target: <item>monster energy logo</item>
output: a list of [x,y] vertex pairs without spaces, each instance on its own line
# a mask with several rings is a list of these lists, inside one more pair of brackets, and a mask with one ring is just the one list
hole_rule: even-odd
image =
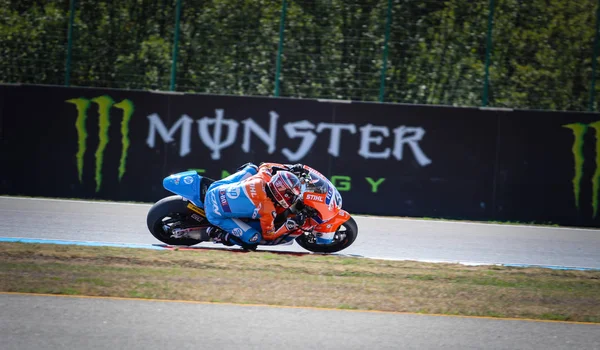
[[126,171],[126,161],[128,149],[130,144],[129,137],[129,123],[134,110],[134,106],[132,102],[127,99],[115,104],[113,99],[108,96],[104,95],[91,99],[80,98],[65,100],[66,103],[75,104],[77,111],[77,117],[75,122],[78,138],[78,150],[76,154],[77,166],[79,182],[82,183],[82,178],[84,166],[84,158],[87,148],[86,142],[88,135],[86,128],[87,112],[91,104],[95,103],[98,107],[99,142],[95,154],[95,170],[96,192],[100,190],[102,183],[102,168],[105,148],[109,142],[110,112],[112,107],[122,110],[121,132],[122,140],[122,148],[118,172],[119,182],[121,180]]
[[583,150],[585,141],[584,138],[589,128],[595,129],[596,143],[596,157],[595,161],[596,167],[591,181],[593,190],[592,196],[593,218],[597,216],[599,205],[598,200],[598,196],[600,188],[600,121],[588,124],[578,123],[563,125],[564,128],[572,129],[574,140],[572,148],[572,152],[574,157],[574,168],[573,188],[576,206],[579,211],[580,205],[581,182],[584,174],[583,165],[585,160]]

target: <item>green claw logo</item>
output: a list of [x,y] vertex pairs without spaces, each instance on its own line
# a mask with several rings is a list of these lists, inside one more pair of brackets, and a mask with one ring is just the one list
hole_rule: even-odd
[[65,100],[66,103],[75,104],[77,111],[77,117],[75,122],[78,138],[78,151],[76,154],[79,183],[83,183],[82,179],[84,164],[84,156],[86,152],[86,142],[88,134],[86,128],[87,112],[91,104],[94,103],[98,106],[99,142],[95,155],[96,162],[95,169],[96,193],[101,189],[102,179],[102,168],[104,156],[104,151],[109,141],[108,131],[110,126],[110,112],[112,107],[122,110],[121,132],[122,138],[122,149],[118,172],[120,182],[126,171],[126,162],[128,149],[130,145],[129,136],[129,123],[134,110],[134,105],[130,100],[126,99],[116,104],[112,98],[106,95],[90,99],[80,98]]
[[583,166],[585,160],[583,150],[585,141],[584,138],[589,128],[595,129],[596,143],[596,160],[595,158],[596,169],[591,180],[593,191],[592,196],[593,218],[597,216],[599,207],[598,198],[599,198],[600,182],[600,121],[588,124],[578,123],[563,125],[564,128],[572,129],[574,140],[572,150],[574,158],[574,168],[573,188],[576,206],[579,211],[580,207],[581,182],[583,177]]

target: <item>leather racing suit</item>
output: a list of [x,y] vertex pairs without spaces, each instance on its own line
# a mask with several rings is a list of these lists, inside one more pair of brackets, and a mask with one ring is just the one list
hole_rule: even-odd
[[[229,237],[234,242],[238,240],[247,245],[253,245],[265,240],[273,240],[288,232],[285,224],[275,231],[274,220],[278,212],[274,203],[267,194],[266,185],[272,174],[268,167],[258,168],[255,164],[250,164],[233,174],[210,185],[207,191],[204,205],[207,218],[210,222],[228,232],[233,238]],[[260,231],[251,225],[238,218],[260,219]],[[277,206],[282,211],[281,207]]]
[[[293,164],[270,163],[264,162],[259,164],[259,174],[267,183],[275,173],[280,170],[285,170],[290,171],[301,177],[304,174],[310,173],[309,171],[304,165],[299,163]],[[313,232],[316,234],[316,244],[329,244],[333,242],[335,233],[335,229],[331,229],[329,223],[323,223],[315,222],[316,225]],[[276,207],[277,213],[278,214],[286,209],[280,207]]]

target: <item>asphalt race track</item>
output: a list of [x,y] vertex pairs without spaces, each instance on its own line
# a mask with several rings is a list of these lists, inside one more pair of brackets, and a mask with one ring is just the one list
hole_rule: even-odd
[[[29,295],[0,293],[0,336],[2,349],[145,349],[152,348],[195,349],[202,348],[217,349],[465,349],[600,349],[600,325],[559,322],[547,322],[389,313],[196,303]],[[357,217],[359,236],[355,244],[341,253],[377,258],[476,263],[526,264],[600,268],[600,230],[481,224],[385,218]],[[146,212],[151,205],[0,197],[0,237],[106,242],[151,245],[160,243],[149,234],[145,225]],[[271,250],[306,252],[295,244]]]
[[75,349],[317,349],[600,349],[600,325],[504,320],[385,313],[230,305],[112,299],[0,294],[0,306],[3,315],[0,319],[0,335],[3,350],[47,349],[52,350]]
[[[600,230],[488,224],[356,216],[360,234],[354,244],[340,253],[376,258],[494,264],[525,264],[589,268],[600,269]],[[92,241],[139,244],[161,244],[147,230],[145,220],[150,205],[140,204],[33,199],[0,197],[0,237],[37,238],[61,240]],[[295,243],[290,246],[267,248],[273,250],[307,252]],[[211,243],[203,243],[199,246],[222,247]]]

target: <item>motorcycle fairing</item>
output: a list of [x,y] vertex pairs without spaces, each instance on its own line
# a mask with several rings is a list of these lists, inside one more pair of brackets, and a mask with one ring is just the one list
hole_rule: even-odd
[[181,196],[200,208],[205,208],[200,197],[200,189],[202,177],[195,171],[184,171],[186,172],[175,173],[163,179],[163,187],[167,190]]
[[319,224],[313,228],[315,232],[324,234],[335,233],[339,228],[342,224],[350,219],[350,215],[344,210],[340,210],[335,217],[325,222],[318,223],[315,219],[315,221]]

